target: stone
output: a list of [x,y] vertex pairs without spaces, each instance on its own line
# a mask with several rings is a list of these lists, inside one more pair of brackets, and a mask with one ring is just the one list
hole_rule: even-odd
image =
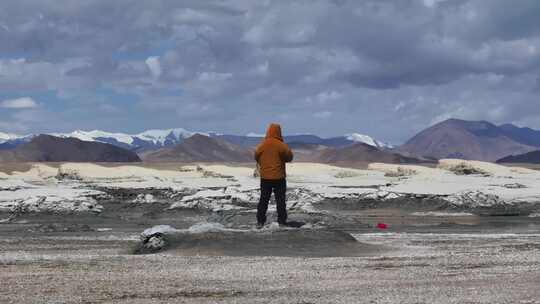
[[163,249],[166,245],[166,243],[164,235],[160,233],[156,233],[148,238],[143,244],[143,245],[147,250],[154,251],[158,251]]

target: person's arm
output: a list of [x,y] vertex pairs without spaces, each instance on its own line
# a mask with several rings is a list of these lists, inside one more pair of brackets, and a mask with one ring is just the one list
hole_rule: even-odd
[[254,153],[254,158],[257,163],[259,163],[259,160],[262,152],[261,145],[258,145],[256,148],[255,152]]
[[282,154],[282,158],[284,162],[291,162],[293,159],[293,155],[292,150],[287,146],[289,145],[284,144],[284,150]]

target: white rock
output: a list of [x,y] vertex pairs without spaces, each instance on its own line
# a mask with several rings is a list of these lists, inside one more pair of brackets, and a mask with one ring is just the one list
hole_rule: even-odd
[[152,194],[140,194],[134,199],[134,203],[152,203],[156,202],[156,200]]
[[149,237],[158,233],[163,234],[173,234],[178,232],[181,231],[169,225],[158,225],[153,227],[152,227],[145,230],[141,233],[141,239],[145,240]]
[[402,195],[392,192],[391,192],[384,198],[387,200],[396,199],[402,197]]

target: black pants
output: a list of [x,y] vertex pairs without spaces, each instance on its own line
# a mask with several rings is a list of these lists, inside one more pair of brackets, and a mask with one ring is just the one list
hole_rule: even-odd
[[286,179],[274,180],[269,180],[261,179],[260,187],[261,191],[257,214],[257,219],[258,223],[263,224],[266,222],[266,215],[270,198],[273,190],[276,203],[277,207],[278,219],[278,223],[285,224],[287,220],[286,201]]

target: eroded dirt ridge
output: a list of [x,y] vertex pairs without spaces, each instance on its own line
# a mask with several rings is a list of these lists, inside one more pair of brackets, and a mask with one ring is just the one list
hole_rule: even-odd
[[[316,213],[325,213],[325,208],[317,208],[332,202],[338,210],[341,203],[358,203],[358,208],[380,206],[468,212],[485,215],[526,215],[536,213],[540,199],[540,175],[538,171],[516,168],[510,168],[486,163],[445,160],[440,163],[438,168],[376,164],[370,165],[369,170],[355,170],[315,164],[295,164],[289,168],[288,208],[293,212]],[[37,163],[25,172],[0,173],[0,211],[14,215],[35,212],[64,213],[101,213],[110,203],[143,204],[160,204],[167,205],[165,209],[198,209],[219,212],[229,211],[250,212],[256,207],[258,196],[258,181],[250,168],[219,166],[178,166],[169,170],[158,170],[134,166],[103,167],[91,164],[68,164],[56,168]]]

